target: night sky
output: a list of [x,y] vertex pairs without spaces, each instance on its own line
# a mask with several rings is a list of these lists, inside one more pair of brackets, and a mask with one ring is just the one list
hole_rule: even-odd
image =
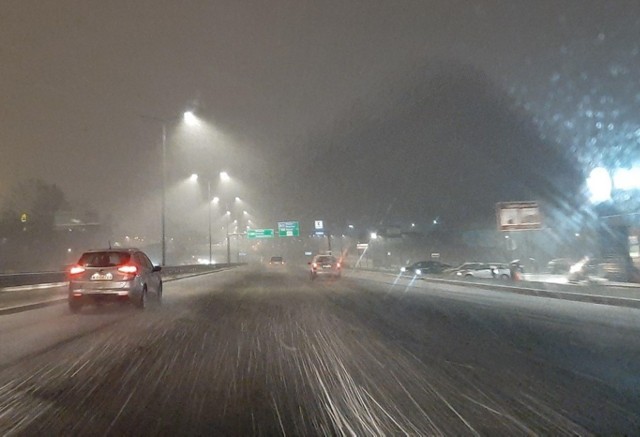
[[[638,129],[635,110],[640,101],[637,72],[640,3],[633,1],[316,1],[42,1],[4,0],[0,14],[0,115],[0,196],[18,181],[35,177],[60,186],[72,203],[85,203],[115,218],[118,232],[159,233],[161,124],[148,117],[169,119],[193,108],[205,123],[196,131],[185,131],[178,121],[169,123],[169,211],[174,222],[202,219],[201,209],[186,213],[188,200],[197,195],[179,182],[195,171],[214,180],[220,170],[228,170],[236,185],[213,190],[225,196],[240,195],[255,215],[266,222],[281,214],[318,216],[341,223],[348,220],[377,223],[447,215],[449,222],[464,222],[470,211],[458,206],[467,202],[465,186],[487,186],[486,190],[471,195],[474,210],[511,196],[556,195],[545,186],[545,172],[519,171],[543,167],[557,176],[567,156],[575,156],[575,166],[565,169],[570,180],[598,159],[592,148],[607,149],[607,135],[585,131],[584,95],[589,93],[618,120],[609,132],[626,138],[637,152],[638,138],[625,135]],[[505,149],[511,141],[529,151],[524,161]],[[508,179],[517,180],[511,188],[504,188]],[[496,155],[486,163],[477,157]]]

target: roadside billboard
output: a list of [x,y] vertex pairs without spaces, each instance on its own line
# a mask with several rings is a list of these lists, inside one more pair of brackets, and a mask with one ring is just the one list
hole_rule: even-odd
[[536,230],[542,228],[542,218],[538,203],[527,201],[525,202],[501,202],[496,204],[496,210],[498,229],[502,231]]

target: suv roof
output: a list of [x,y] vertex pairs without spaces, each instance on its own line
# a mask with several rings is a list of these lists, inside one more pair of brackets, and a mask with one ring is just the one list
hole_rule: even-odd
[[337,258],[333,255],[317,255],[313,258],[316,259],[326,258],[325,259],[337,260]]
[[141,250],[137,248],[125,247],[127,248],[114,248],[96,249],[92,249],[84,251],[83,253],[107,252],[140,252]]

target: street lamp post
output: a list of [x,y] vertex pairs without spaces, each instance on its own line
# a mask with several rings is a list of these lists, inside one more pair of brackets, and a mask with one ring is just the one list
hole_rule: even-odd
[[209,179],[207,182],[207,186],[208,218],[208,229],[209,251],[209,265],[213,264],[212,263],[212,228],[211,230],[212,225],[211,220],[212,222],[212,209],[211,186],[211,182]]
[[[212,203],[218,200],[216,197],[214,200],[211,196],[211,180],[207,178],[207,195],[208,227],[208,234],[209,256],[209,265],[211,265],[213,261],[212,252]],[[191,175],[191,180],[195,182],[199,179],[199,175],[195,173]]]
[[[231,211],[229,207],[228,203],[226,203],[227,217],[226,233],[227,253],[227,264],[229,265],[231,262],[230,237],[229,229],[231,218]],[[228,183],[231,179],[229,175],[226,171],[221,171],[219,175],[221,182]]]
[[[227,218],[226,227],[226,240],[227,264],[231,264],[231,237],[233,234],[236,238],[237,250],[236,257],[238,264],[240,260],[240,252],[239,237],[241,234],[239,232],[241,220],[239,217],[237,220],[236,230],[232,233],[230,228],[232,223],[232,209],[236,209],[241,204],[242,200],[237,196],[231,200],[224,196],[228,200],[222,202],[220,198],[216,196],[213,201],[217,203],[219,202],[226,207],[226,214]],[[222,171],[219,173],[220,181],[224,184],[229,183],[232,179],[226,171]],[[247,215],[246,209],[242,214]]]
[[230,226],[231,217],[231,213],[227,206],[227,223],[226,232],[227,252],[227,264],[229,265],[231,262],[230,238],[229,228]]
[[[227,256],[227,264],[230,264],[231,260],[230,245],[230,234],[229,230],[231,222],[231,211],[227,202],[224,202],[225,210],[225,214],[223,214],[227,217],[226,226],[222,228],[225,230],[226,238],[226,242],[227,250],[226,248]],[[221,204],[221,199],[217,196],[213,198],[212,203]]]
[[162,157],[162,169],[161,186],[162,194],[161,217],[161,266],[166,266],[166,121],[163,121],[162,128],[162,149],[161,153]]
[[[231,209],[228,203],[226,203],[227,211],[226,210],[227,219],[226,230],[227,252],[227,264],[231,264],[231,235],[235,236],[236,244],[236,260],[238,264],[240,261],[240,242],[239,238],[242,234],[240,232],[241,220],[239,217],[232,222],[231,218],[232,214]],[[235,224],[235,229],[233,233],[230,232],[230,227],[232,223]],[[240,201],[240,198],[236,196],[235,200],[236,202]],[[243,215],[249,214],[245,211],[243,211]]]
[[235,234],[236,238],[236,261],[239,265],[240,261],[240,227],[241,221],[239,218],[236,226],[236,230]]
[[[167,124],[176,120],[181,117],[163,118],[146,115],[141,115],[140,117],[145,119],[154,121],[162,124],[161,161],[161,216],[161,265],[166,266],[166,176],[167,132]],[[187,124],[192,124],[197,123],[197,117],[190,111],[186,111],[181,116]]]

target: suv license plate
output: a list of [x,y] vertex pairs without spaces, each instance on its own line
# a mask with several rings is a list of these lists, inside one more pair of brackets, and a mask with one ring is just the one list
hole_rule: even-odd
[[111,280],[113,279],[113,275],[110,273],[102,274],[96,273],[91,276],[91,280]]

